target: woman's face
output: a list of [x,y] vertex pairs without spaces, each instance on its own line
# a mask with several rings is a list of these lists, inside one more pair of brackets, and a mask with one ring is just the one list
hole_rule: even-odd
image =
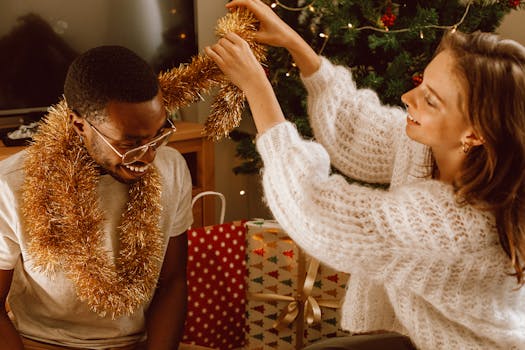
[[471,132],[467,116],[467,91],[462,78],[458,76],[457,70],[453,68],[456,62],[450,51],[443,50],[429,63],[424,72],[423,82],[417,87],[402,95],[401,99],[407,107],[407,118],[406,133],[412,139],[430,147],[435,151],[444,152],[461,150],[462,143]]

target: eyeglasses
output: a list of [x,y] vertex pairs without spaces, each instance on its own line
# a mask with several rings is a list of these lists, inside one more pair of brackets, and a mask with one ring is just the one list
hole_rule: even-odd
[[169,130],[165,132],[151,141],[145,144],[127,151],[123,154],[118,151],[99,130],[86,119],[85,120],[87,123],[95,132],[121,159],[123,165],[128,165],[134,162],[139,160],[147,153],[150,148],[155,152],[158,148],[167,144],[170,136],[176,131],[176,127],[168,117],[166,122],[170,123]]

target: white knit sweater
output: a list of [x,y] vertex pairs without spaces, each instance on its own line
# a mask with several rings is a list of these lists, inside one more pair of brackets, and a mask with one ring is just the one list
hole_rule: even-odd
[[[451,186],[429,178],[428,148],[409,139],[404,130],[406,113],[399,108],[382,106],[375,93],[369,90],[357,90],[349,69],[334,66],[324,58],[319,71],[303,80],[308,92],[309,113],[316,138],[322,145],[301,138],[290,122],[278,124],[258,137],[257,146],[264,161],[263,179],[266,201],[280,224],[305,251],[332,267],[352,274],[350,279],[342,312],[342,327],[353,332],[392,330],[408,335],[419,349],[525,349],[525,288],[517,289],[516,279],[505,274],[512,271],[509,260],[500,246],[493,215],[468,206],[458,206]],[[370,182],[391,184],[388,191],[349,183],[343,177],[330,172],[331,164],[350,177]]]

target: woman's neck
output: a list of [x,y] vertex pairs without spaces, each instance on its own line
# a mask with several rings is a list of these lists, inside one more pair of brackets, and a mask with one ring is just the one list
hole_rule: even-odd
[[432,148],[432,154],[436,163],[437,171],[434,172],[434,178],[446,183],[453,184],[459,175],[462,165],[465,159],[465,154],[460,151],[455,150],[451,151],[449,150],[445,151]]

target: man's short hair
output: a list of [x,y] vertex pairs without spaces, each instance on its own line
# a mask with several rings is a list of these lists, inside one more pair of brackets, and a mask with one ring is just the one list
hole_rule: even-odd
[[104,111],[109,101],[130,102],[142,102],[150,100],[157,95],[159,88],[157,76],[148,63],[132,51],[122,46],[100,46],[89,50],[77,57],[69,67],[64,84],[64,95],[69,107],[85,118],[98,116],[103,117]]

